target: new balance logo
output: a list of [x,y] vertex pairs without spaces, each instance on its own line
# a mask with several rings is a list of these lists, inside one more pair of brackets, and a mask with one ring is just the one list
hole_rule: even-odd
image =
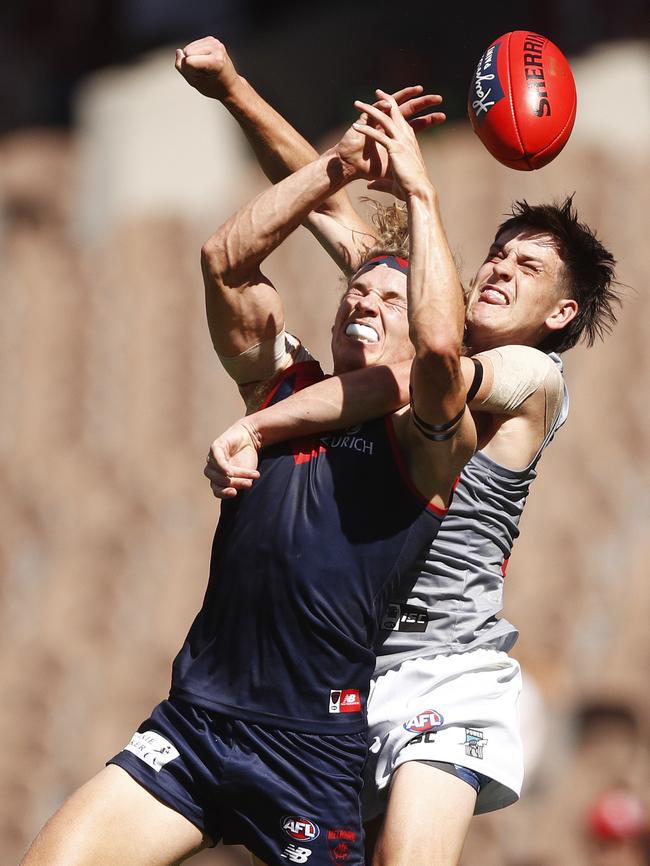
[[308,859],[312,854],[312,850],[307,848],[301,847],[291,844],[289,844],[284,850],[281,856],[286,859],[294,863],[306,863]]
[[330,690],[329,713],[352,713],[361,712],[362,707],[360,693],[358,689],[345,689],[341,690]]

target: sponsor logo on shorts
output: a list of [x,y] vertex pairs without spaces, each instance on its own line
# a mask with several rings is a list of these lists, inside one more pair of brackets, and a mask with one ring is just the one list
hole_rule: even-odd
[[464,746],[465,744],[465,751],[468,756],[478,759],[483,759],[483,750],[489,741],[483,737],[483,733],[479,730],[477,730],[466,728],[465,731],[466,736]]
[[412,746],[417,744],[424,743],[429,744],[435,742],[436,738],[436,731],[428,731],[412,738],[407,742],[404,748],[408,748]]
[[284,832],[292,838],[301,841],[310,841],[316,839],[320,834],[320,828],[310,819],[303,816],[289,815],[282,818],[282,828]]
[[155,731],[147,731],[142,733],[136,732],[129,743],[125,747],[124,751],[129,751],[158,772],[169,762],[179,757],[179,753],[172,743]]
[[327,830],[327,836],[329,851],[332,862],[336,864],[345,863],[351,854],[350,845],[356,843],[357,835],[356,831],[341,828]]
[[427,610],[417,606],[394,602],[389,604],[381,624],[381,630],[405,632],[425,632],[428,624],[428,614]]
[[284,850],[281,856],[293,863],[306,863],[312,853],[312,849],[297,846],[290,843]]
[[353,713],[362,711],[360,694],[358,689],[344,689],[342,690],[330,690],[329,713],[333,714],[346,713]]
[[428,709],[418,714],[404,723],[403,726],[405,730],[415,733],[424,733],[428,731],[437,730],[444,722],[444,718],[440,713],[432,709]]

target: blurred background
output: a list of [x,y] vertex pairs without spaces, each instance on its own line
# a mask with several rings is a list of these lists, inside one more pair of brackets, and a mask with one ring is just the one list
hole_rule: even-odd
[[[571,418],[543,460],[508,572],[506,614],[523,633],[514,653],[525,669],[526,688],[522,711],[529,772],[522,802],[500,813],[474,819],[462,866],[638,866],[650,863],[647,834],[650,772],[650,438],[646,403],[650,373],[650,307],[646,292],[650,222],[650,12],[646,0],[558,0],[463,4],[335,2],[320,5],[252,0],[21,0],[0,10],[0,649],[0,862],[16,864],[29,841],[62,800],[120,749],[168,688],[170,664],[202,599],[217,506],[202,475],[204,456],[213,437],[241,412],[238,397],[213,356],[204,317],[198,249],[209,233],[265,183],[229,114],[188,87],[173,68],[174,48],[209,33],[227,42],[241,72],[318,147],[327,146],[353,117],[352,99],[415,82],[444,95],[448,124],[421,137],[423,150],[440,195],[450,238],[467,279],[483,257],[496,226],[515,197],[538,201],[573,193],[579,212],[617,256],[625,300],[616,331],[604,345],[571,350],[565,360],[572,397]],[[540,172],[518,173],[496,164],[473,135],[465,115],[465,92],[478,57],[496,35],[524,27],[546,34],[570,56],[578,87],[578,116],[573,136],[557,161]],[[302,228],[271,259],[269,271],[286,300],[288,324],[329,367],[328,334],[337,298],[337,272]],[[195,859],[202,866],[247,864],[241,849],[216,849]]]

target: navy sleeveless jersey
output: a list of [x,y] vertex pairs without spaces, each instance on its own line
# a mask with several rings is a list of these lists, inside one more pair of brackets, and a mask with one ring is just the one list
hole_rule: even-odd
[[[411,485],[400,457],[389,416],[350,430],[308,440],[296,440],[264,450],[260,456],[260,478],[247,490],[224,502],[213,543],[209,582],[204,601],[173,667],[171,695],[207,709],[270,726],[318,733],[363,731],[365,724],[365,704],[374,662],[373,646],[387,601],[405,578],[419,553],[434,538],[444,512],[430,507]],[[286,370],[268,402],[274,402],[323,377],[317,362],[306,362]]]

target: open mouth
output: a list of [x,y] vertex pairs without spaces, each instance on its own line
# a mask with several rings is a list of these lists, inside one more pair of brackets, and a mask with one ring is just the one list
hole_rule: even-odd
[[371,326],[357,322],[352,322],[347,325],[345,329],[345,335],[362,342],[371,343],[377,343],[379,340],[379,335]]
[[486,285],[481,288],[478,300],[485,303],[504,306],[510,304],[510,299],[506,292],[496,286],[490,285]]

